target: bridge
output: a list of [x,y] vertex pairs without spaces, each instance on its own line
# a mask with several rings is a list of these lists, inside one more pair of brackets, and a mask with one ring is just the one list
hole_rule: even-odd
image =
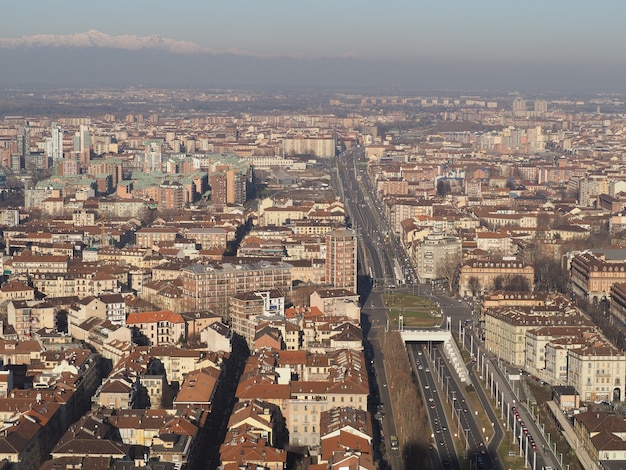
[[443,343],[443,350],[452,368],[453,367],[462,383],[470,383],[467,369],[456,343],[450,331],[445,329],[402,329],[401,336],[404,343],[419,342],[423,343],[430,342]]

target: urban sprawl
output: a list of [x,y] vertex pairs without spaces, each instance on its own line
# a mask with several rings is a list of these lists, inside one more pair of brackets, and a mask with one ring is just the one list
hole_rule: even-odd
[[[560,468],[619,468],[626,463],[626,338],[626,116],[623,103],[612,95],[578,100],[503,96],[371,96],[335,94],[300,100],[298,109],[288,107],[289,96],[214,91],[201,93],[142,89],[99,92],[48,91],[49,115],[37,114],[32,94],[25,94],[32,115],[4,115],[0,121],[0,236],[2,276],[0,301],[0,469],[221,469],[226,470],[428,468],[451,465],[461,468],[538,468],[537,459]],[[475,438],[461,422],[493,415]],[[460,382],[468,391],[465,398],[447,396],[449,381]],[[108,98],[123,103],[123,112],[97,110]],[[392,358],[393,340],[407,343],[404,353]],[[538,421],[560,423],[550,436]],[[446,355],[437,359],[434,342],[446,344]],[[494,387],[493,368],[507,380]],[[479,387],[489,400],[470,400]],[[441,418],[434,415],[435,399],[443,403]],[[448,431],[454,444],[449,448],[439,431]],[[441,372],[442,361],[450,366],[450,376]],[[393,379],[404,368],[409,379]],[[62,113],[75,99],[80,105]],[[428,334],[448,336],[430,341]]]

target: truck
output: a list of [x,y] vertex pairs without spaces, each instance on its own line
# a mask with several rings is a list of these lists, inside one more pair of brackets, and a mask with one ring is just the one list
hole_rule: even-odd
[[398,438],[396,435],[392,435],[391,437],[390,435],[391,449],[392,450],[398,450],[399,448],[399,443]]

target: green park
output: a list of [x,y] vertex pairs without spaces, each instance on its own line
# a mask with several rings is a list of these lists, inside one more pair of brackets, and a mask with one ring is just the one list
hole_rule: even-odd
[[439,326],[442,320],[441,311],[437,304],[428,298],[408,293],[393,293],[382,295],[388,312],[390,324],[397,328],[399,324],[399,317],[403,316],[403,326],[408,328],[421,327],[432,327]]

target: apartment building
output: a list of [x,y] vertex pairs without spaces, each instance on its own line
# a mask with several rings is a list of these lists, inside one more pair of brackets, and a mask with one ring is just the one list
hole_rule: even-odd
[[19,281],[15,280],[5,283],[0,289],[0,303],[1,303],[13,300],[34,300],[35,294],[35,289]]
[[626,263],[623,259],[617,260],[607,260],[605,256],[601,254],[596,254],[589,252],[585,252],[576,255],[571,259],[569,271],[570,277],[570,286],[573,293],[581,298],[585,299],[596,304],[610,297],[612,285],[626,283]]
[[257,327],[261,321],[266,321],[272,317],[284,317],[284,297],[278,290],[273,289],[262,292],[260,291],[244,292],[232,295],[229,300],[229,308],[233,331],[243,337],[249,346],[253,344],[257,331]]
[[568,350],[568,385],[574,386],[584,401],[596,401],[600,400],[613,401],[624,401],[624,378],[626,374],[626,353],[617,349],[607,341],[596,338],[579,348]]
[[157,311],[153,312],[138,312],[130,313],[126,319],[126,325],[130,328],[137,328],[139,332],[149,340],[151,345],[161,345],[174,344],[181,340],[186,338],[186,325],[185,321],[181,315],[170,311]]
[[200,310],[211,310],[226,313],[229,303],[229,298],[234,294],[250,291],[265,291],[273,289],[279,290],[289,299],[291,292],[291,267],[288,263],[261,261],[256,263],[234,264],[226,263],[198,264],[185,267],[181,270],[183,297],[183,303],[187,311]]
[[417,276],[421,282],[428,282],[443,278],[445,271],[449,264],[461,259],[462,249],[462,243],[459,237],[447,235],[443,233],[431,233],[414,243],[414,248],[417,270]]
[[139,229],[135,234],[135,243],[137,247],[150,248],[157,245],[161,242],[173,242],[178,234],[178,230],[170,227],[147,227]]
[[[337,350],[329,353],[313,355],[309,358],[304,352],[294,351],[260,351],[249,358],[248,364],[237,389],[237,397],[241,399],[256,399],[269,401],[279,406],[285,418],[289,432],[290,444],[315,446],[320,444],[321,420],[321,413],[335,407],[350,406],[359,410],[366,410],[369,388],[364,366],[362,351]],[[305,373],[305,369],[312,369],[314,373]],[[301,377],[301,380],[293,380],[293,377]]]
[[485,347],[490,351],[498,355],[509,363],[518,367],[524,367],[526,363],[527,343],[527,332],[540,327],[555,326],[585,326],[589,325],[589,320],[584,317],[574,308],[562,308],[558,306],[546,306],[544,307],[504,307],[485,310],[484,314],[485,330]]
[[357,250],[358,242],[356,232],[350,229],[337,229],[326,234],[326,283],[338,288],[344,288],[353,292],[357,292]]
[[43,273],[63,273],[67,272],[69,264],[69,259],[67,256],[49,255],[35,255],[27,250],[18,255],[15,255],[12,260],[11,269],[12,273],[16,275],[22,274]]

